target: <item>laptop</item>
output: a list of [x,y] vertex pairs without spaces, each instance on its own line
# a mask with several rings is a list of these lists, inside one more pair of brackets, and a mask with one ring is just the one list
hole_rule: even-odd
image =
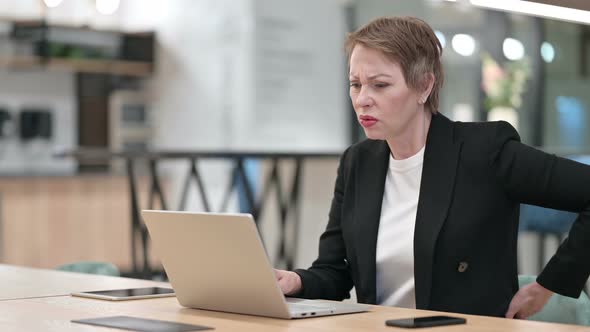
[[235,313],[287,319],[301,318],[362,312],[369,310],[369,306],[361,304],[291,298],[285,298],[276,280],[275,274],[264,249],[252,216],[248,214],[202,213],[144,210],[142,215],[150,235],[155,253],[161,260],[180,304],[185,307]]

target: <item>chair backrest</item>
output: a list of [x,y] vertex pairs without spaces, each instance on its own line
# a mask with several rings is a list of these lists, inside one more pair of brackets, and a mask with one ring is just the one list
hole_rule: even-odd
[[[529,231],[547,234],[552,234],[560,236],[568,232],[572,226],[577,216],[577,213],[546,208],[532,205],[522,204],[520,210],[519,230],[524,231]],[[590,155],[576,155],[572,156],[568,156],[568,158],[578,162],[590,165]]]
[[533,205],[521,204],[520,211],[519,229],[522,231],[527,231],[550,234],[561,235],[568,232],[576,218],[577,214],[570,212],[551,209]]
[[[529,320],[538,321],[560,323],[590,326],[590,300],[585,292],[582,292],[579,298],[575,299],[557,294],[554,294],[545,306],[542,311],[530,317]],[[519,287],[522,287],[536,280],[536,276],[524,275],[519,275]]]
[[72,272],[91,274],[111,276],[120,276],[120,272],[116,266],[112,264],[107,262],[83,261],[62,265],[57,267],[56,270]]

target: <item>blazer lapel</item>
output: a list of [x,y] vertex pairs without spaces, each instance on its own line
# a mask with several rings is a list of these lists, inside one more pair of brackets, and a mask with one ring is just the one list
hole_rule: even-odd
[[429,305],[432,281],[433,256],[438,235],[446,218],[453,193],[456,171],[462,142],[454,142],[453,133],[453,123],[441,114],[433,116],[427,138],[416,219],[414,238],[414,266],[416,303],[417,309],[427,309]]
[[369,148],[363,151],[359,159],[355,184],[356,189],[356,206],[354,218],[355,222],[355,229],[358,235],[357,250],[356,255],[359,268],[359,279],[356,286],[363,298],[359,298],[362,302],[376,304],[376,245],[386,176],[387,174],[390,149],[385,141],[376,141]]

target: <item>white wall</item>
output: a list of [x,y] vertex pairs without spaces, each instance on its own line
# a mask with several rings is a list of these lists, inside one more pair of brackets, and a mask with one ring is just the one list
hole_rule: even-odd
[[[153,82],[152,90],[156,101],[154,107],[159,119],[157,142],[160,147],[213,148],[281,150],[309,150],[340,151],[345,147],[347,139],[346,91],[343,85],[345,69],[342,53],[342,42],[345,32],[342,5],[339,1],[252,1],[188,1],[177,0],[167,2],[167,6],[158,11],[141,2],[143,21],[135,15],[131,5],[127,6],[126,26],[135,28],[147,26],[146,21],[152,22],[158,34],[158,70]],[[267,25],[270,20],[284,27],[280,29]],[[148,20],[149,15],[156,12],[158,19]]]
[[245,112],[240,112],[241,118],[236,145],[251,148],[269,150],[299,150],[342,151],[347,145],[348,124],[347,91],[345,81],[346,66],[342,47],[346,30],[345,25],[344,9],[338,1],[325,1],[256,0],[254,12],[255,25],[254,38],[254,71],[249,83],[253,86],[254,106]]
[[158,1],[128,0],[122,10],[119,23],[127,29],[151,28],[156,30],[159,44],[157,70],[151,89],[155,100],[154,108],[158,117],[157,140],[159,147],[189,148],[193,149],[214,148],[282,150],[310,150],[341,151],[347,144],[346,88],[344,83],[345,65],[342,50],[342,42],[345,34],[343,2],[334,0],[313,1],[267,0],[218,1],[170,0],[164,5]]

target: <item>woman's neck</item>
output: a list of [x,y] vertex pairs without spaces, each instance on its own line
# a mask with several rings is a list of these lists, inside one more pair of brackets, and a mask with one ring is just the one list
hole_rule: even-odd
[[404,132],[397,136],[387,140],[388,145],[392,154],[393,158],[399,160],[406,159],[418,153],[426,144],[426,140],[432,117],[432,113],[426,109],[424,112],[419,115],[405,129]]

